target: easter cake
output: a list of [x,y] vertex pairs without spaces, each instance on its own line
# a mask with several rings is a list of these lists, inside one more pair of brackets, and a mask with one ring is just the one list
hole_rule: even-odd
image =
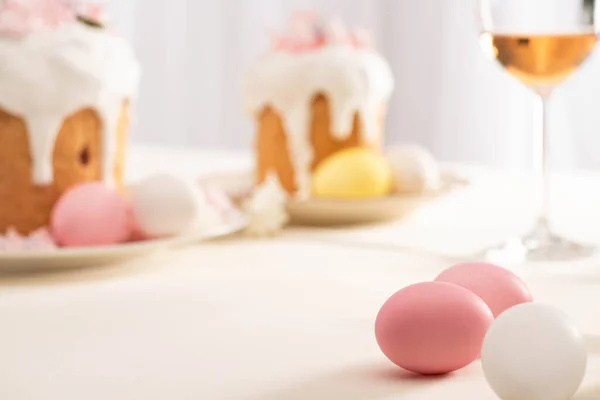
[[[253,117],[256,126],[255,147],[256,170],[255,175],[256,185],[278,183],[289,196],[306,199],[311,193],[313,171],[326,159],[341,150],[356,147],[367,147],[380,150],[383,142],[383,126],[387,105],[394,87],[394,80],[391,69],[386,60],[369,45],[368,35],[363,32],[348,32],[339,21],[325,22],[310,13],[297,13],[292,17],[287,32],[273,36],[273,48],[249,68],[244,80],[244,103],[246,111]],[[277,177],[275,181],[268,179],[272,176]]]
[[128,103],[135,96],[140,77],[140,68],[131,47],[126,41],[104,26],[100,8],[61,0],[1,0],[0,8],[0,235],[12,229],[19,234],[28,235],[49,224],[52,209],[62,194],[74,186],[91,181],[101,181],[115,188],[122,188],[126,138],[129,124]]

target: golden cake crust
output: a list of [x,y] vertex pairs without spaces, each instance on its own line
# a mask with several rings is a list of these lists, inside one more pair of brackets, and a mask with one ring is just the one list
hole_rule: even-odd
[[[287,137],[280,115],[270,107],[265,107],[258,117],[255,147],[256,167],[256,183],[261,184],[270,173],[276,172],[282,187],[290,194],[296,193],[295,174],[289,151]],[[313,161],[311,167],[311,173],[318,164],[331,155],[343,149],[359,146],[381,148],[384,124],[385,108],[383,103],[380,108],[377,140],[369,142],[365,140],[360,122],[358,113],[355,114],[351,133],[346,140],[338,140],[332,135],[330,129],[330,113],[328,100],[323,94],[317,94],[312,101],[312,119],[310,137],[313,154]]]
[[[20,234],[28,234],[37,229],[48,225],[52,208],[60,196],[68,189],[78,183],[101,180],[102,129],[101,121],[94,109],[84,109],[66,118],[56,138],[53,154],[53,183],[47,186],[37,186],[31,182],[31,159],[26,126],[24,120],[0,109],[0,233],[5,233],[9,227],[14,227]],[[115,159],[114,176],[117,186],[122,186],[125,157],[125,149],[128,126],[128,105],[124,103],[120,117],[117,132],[117,150]]]

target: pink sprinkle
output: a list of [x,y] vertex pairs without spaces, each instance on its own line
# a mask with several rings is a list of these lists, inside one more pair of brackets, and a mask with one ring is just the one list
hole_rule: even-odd
[[308,24],[313,25],[317,23],[319,19],[316,13],[311,11],[297,11],[292,14],[290,20],[290,24],[292,27],[300,25],[304,25]]
[[[74,21],[76,16],[76,6],[65,0],[5,0],[0,2],[0,36],[13,36],[20,37],[43,29],[52,28],[56,28],[66,23]],[[100,9],[93,8],[93,15],[98,14]]]
[[373,43],[373,38],[372,33],[364,29],[358,29],[352,34],[353,44],[357,47],[363,48],[370,47],[371,47]]
[[335,18],[328,24],[327,35],[328,41],[332,43],[337,43],[342,44],[348,42],[348,33],[343,23],[340,18]]
[[77,14],[91,21],[95,22],[100,23],[104,20],[105,11],[103,5],[99,3],[86,1],[80,1],[72,0],[73,8]]
[[233,203],[229,197],[220,189],[206,183],[202,183],[201,186],[203,194],[208,204],[215,209],[223,220],[226,220],[234,209]]
[[85,15],[91,19],[96,21],[100,21],[102,19],[103,13],[103,9],[100,5],[96,4],[92,4],[88,5],[85,11]]
[[233,207],[232,203],[229,197],[221,190],[209,185],[205,185],[204,190],[205,188],[205,193],[209,203],[220,209],[229,209]]

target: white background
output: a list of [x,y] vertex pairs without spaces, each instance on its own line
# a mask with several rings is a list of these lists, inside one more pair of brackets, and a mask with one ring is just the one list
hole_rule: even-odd
[[[137,106],[137,120],[133,140],[200,147],[248,147],[252,139],[251,122],[241,113],[240,80],[245,67],[268,47],[267,29],[280,27],[293,10],[312,9],[327,15],[341,15],[349,25],[368,27],[376,36],[377,46],[390,61],[397,79],[397,89],[391,103],[388,119],[388,142],[417,141],[429,147],[439,158],[513,167],[527,167],[530,163],[532,111],[532,96],[481,54],[478,42],[478,27],[474,13],[476,0],[149,0],[112,0],[113,19],[120,30],[133,41],[144,68],[144,78]],[[555,167],[600,167],[600,66],[597,53],[579,73],[555,93],[551,109],[552,160]]]

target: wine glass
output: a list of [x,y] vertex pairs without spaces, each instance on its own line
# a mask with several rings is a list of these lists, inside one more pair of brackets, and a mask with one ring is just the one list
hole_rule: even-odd
[[565,239],[554,232],[549,219],[550,211],[548,164],[549,151],[547,130],[548,102],[555,88],[566,80],[587,58],[595,47],[598,38],[596,28],[596,0],[478,0],[481,29],[480,41],[485,53],[496,60],[504,70],[535,93],[537,125],[533,133],[533,158],[540,199],[540,210],[533,229],[523,236],[510,239],[484,252],[487,259],[517,262],[531,260],[546,261],[574,259],[590,255],[595,248]]

